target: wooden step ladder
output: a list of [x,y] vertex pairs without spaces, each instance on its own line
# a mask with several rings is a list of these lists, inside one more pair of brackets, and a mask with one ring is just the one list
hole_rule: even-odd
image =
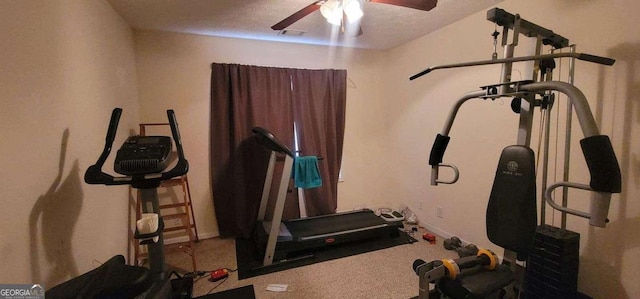
[[[170,203],[163,203],[161,199],[159,207],[162,218],[165,224],[163,232],[166,241],[167,233],[178,233],[182,230],[189,240],[183,242],[173,243],[181,248],[187,247],[186,253],[191,256],[193,271],[197,270],[194,248],[194,243],[199,241],[191,197],[188,179],[186,173],[184,176],[176,177],[162,182],[158,188],[164,188],[168,190],[172,188],[180,186],[182,193],[182,198],[178,197],[178,201]],[[135,249],[135,258],[136,264],[142,263],[148,256],[147,252],[143,252],[139,242],[135,242],[134,251]],[[169,123],[143,123],[139,125],[140,127],[140,136],[146,136],[147,128],[151,126],[160,127],[165,126],[169,128]],[[142,212],[140,191],[137,191],[136,202],[136,220],[140,219]],[[161,211],[166,210],[166,214]],[[174,224],[179,220],[179,224]]]

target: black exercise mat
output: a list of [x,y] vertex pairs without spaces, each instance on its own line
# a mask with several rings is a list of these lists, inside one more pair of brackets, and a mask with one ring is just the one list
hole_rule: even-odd
[[258,268],[262,266],[263,258],[258,252],[253,240],[236,238],[236,250],[238,270],[238,279],[240,280],[261,275],[312,264],[369,252],[401,245],[417,242],[418,241],[404,232],[400,231],[398,237],[378,238],[341,244],[336,245],[314,250],[312,257],[275,264],[268,267]]
[[255,299],[255,294],[253,285],[249,285],[247,286],[241,287],[224,291],[217,293],[201,296],[194,299]]

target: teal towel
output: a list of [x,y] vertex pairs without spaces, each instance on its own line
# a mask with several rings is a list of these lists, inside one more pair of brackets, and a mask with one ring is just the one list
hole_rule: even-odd
[[292,175],[295,183],[295,187],[300,188],[306,189],[310,188],[314,188],[322,186],[322,181],[319,170],[318,165],[318,158],[315,156],[307,156],[303,157],[295,157],[293,166]]

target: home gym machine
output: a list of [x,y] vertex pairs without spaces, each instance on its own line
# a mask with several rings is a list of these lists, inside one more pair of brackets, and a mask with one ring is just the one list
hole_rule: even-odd
[[[285,261],[292,261],[313,256],[313,251],[323,247],[330,246],[342,243],[378,237],[394,237],[399,235],[398,228],[402,226],[402,221],[388,221],[374,214],[374,212],[368,209],[318,216],[287,220],[282,220],[282,216],[295,156],[292,151],[269,131],[261,127],[257,127],[252,129],[259,143],[271,151],[255,231],[255,237],[258,250],[264,253],[262,268]],[[271,221],[266,219],[266,213],[273,176],[275,168],[276,154],[284,155],[284,166]]]
[[[502,264],[493,252],[481,249],[477,255],[453,260],[447,259],[428,262],[416,260],[412,266],[419,278],[419,298],[476,298],[513,298],[519,293],[529,298],[575,298],[577,294],[578,241],[577,234],[566,230],[565,218],[567,213],[589,219],[591,226],[605,227],[611,195],[621,192],[621,178],[619,165],[608,136],[600,134],[584,94],[572,84],[551,80],[556,58],[567,57],[572,58],[571,74],[574,59],[605,65],[613,65],[613,59],[575,52],[575,47],[571,46],[571,52],[559,53],[555,51],[569,46],[568,39],[498,8],[488,10],[487,19],[502,28],[502,42],[504,57],[499,60],[494,50],[493,59],[431,67],[409,78],[413,80],[435,70],[493,64],[502,64],[501,83],[485,86],[478,91],[467,93],[453,107],[442,131],[436,137],[429,159],[431,167],[431,185],[454,184],[460,174],[456,166],[442,163],[445,150],[450,140],[449,133],[456,115],[462,104],[471,99],[493,100],[506,97],[513,98],[511,108],[520,115],[518,130],[517,144],[506,147],[500,157],[486,212],[486,228],[488,237],[491,242],[505,249]],[[565,151],[565,172],[564,181],[547,186],[549,146],[549,118],[555,99],[553,91],[565,94],[568,98]],[[568,182],[568,150],[572,110],[574,110],[584,136],[580,142],[590,175],[590,185]],[[544,141],[542,171],[541,225],[537,226],[535,154],[530,146],[534,110],[537,106],[541,109],[544,122]],[[567,208],[566,187],[591,191],[590,212],[585,212]],[[534,61],[533,80],[511,82],[512,63],[520,61]],[[532,56],[512,57],[520,34],[536,39],[536,54]],[[554,228],[544,224],[545,202],[563,213],[562,228]],[[515,274],[518,261],[527,260],[524,291]],[[553,190],[560,187],[565,188],[563,204],[557,204],[552,197]],[[446,180],[439,179],[439,167],[453,169],[453,178]],[[541,54],[543,44],[553,47],[551,54]],[[509,29],[513,31],[512,40],[508,42]],[[499,31],[493,34],[495,46]],[[541,80],[536,82],[539,71]],[[430,292],[430,284],[436,284]]]
[[[146,244],[149,252],[149,269],[141,267],[124,265],[124,257],[120,255],[113,258],[96,269],[57,286],[49,291],[45,296],[55,298],[191,298],[193,283],[192,277],[187,276],[171,280],[165,263],[163,233],[164,225],[159,210],[157,187],[164,181],[187,173],[189,165],[184,155],[174,110],[168,110],[167,114],[177,154],[177,162],[172,151],[172,138],[167,136],[130,136],[118,151],[115,160],[114,171],[124,176],[115,177],[104,172],[102,168],[112,148],[122,110],[116,107],[112,113],[103,150],[96,163],[86,170],[84,179],[87,184],[116,185],[128,185],[140,190],[143,214],[157,215],[157,220],[142,233],[138,228],[150,224],[142,222],[136,227],[135,238],[140,240],[141,244]],[[176,164],[169,170],[163,173],[172,163]]]

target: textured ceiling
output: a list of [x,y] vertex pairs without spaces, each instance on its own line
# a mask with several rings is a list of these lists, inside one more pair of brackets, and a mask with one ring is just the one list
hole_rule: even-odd
[[135,29],[154,30],[238,38],[309,44],[328,45],[385,50],[396,47],[443,27],[476,12],[485,10],[503,0],[439,0],[437,7],[430,11],[424,11],[378,3],[363,2],[364,16],[361,21],[361,26],[364,33],[357,37],[337,33],[339,28],[326,22],[318,10],[287,28],[290,32],[303,34],[284,35],[270,27],[293,13],[314,2],[313,0],[108,0],[117,12]]

